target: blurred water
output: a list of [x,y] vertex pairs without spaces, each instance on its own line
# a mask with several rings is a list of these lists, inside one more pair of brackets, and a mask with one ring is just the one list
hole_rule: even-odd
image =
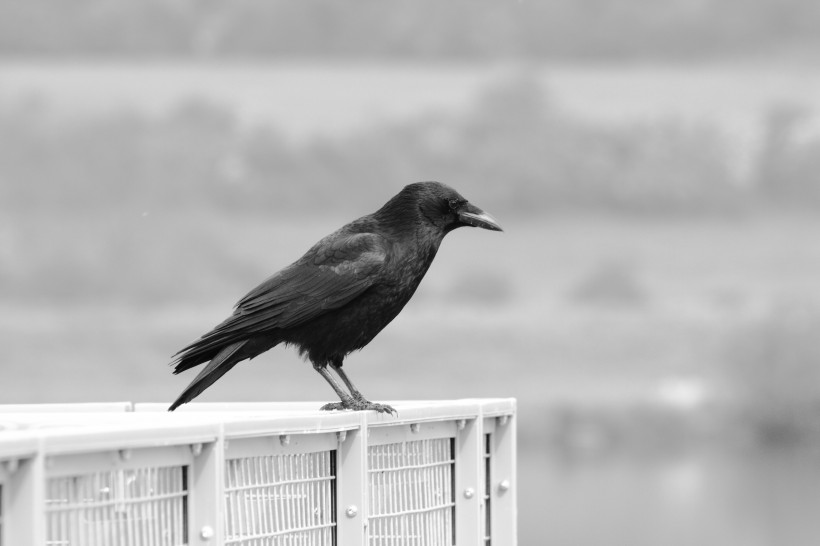
[[554,453],[525,452],[520,460],[519,474],[524,480],[537,482],[539,486],[527,488],[519,498],[522,527],[521,543],[525,546],[548,544],[552,546],[692,546],[785,546],[814,546],[820,539],[820,525],[816,516],[820,503],[820,453],[786,449],[739,451],[705,449],[661,456],[635,454],[561,458]]

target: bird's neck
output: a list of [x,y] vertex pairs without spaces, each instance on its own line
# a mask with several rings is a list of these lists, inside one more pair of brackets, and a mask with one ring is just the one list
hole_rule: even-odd
[[424,220],[421,216],[421,212],[414,201],[407,199],[402,199],[402,194],[399,194],[389,201],[373,215],[374,218],[381,227],[397,237],[409,236],[416,232],[419,226],[423,225]]

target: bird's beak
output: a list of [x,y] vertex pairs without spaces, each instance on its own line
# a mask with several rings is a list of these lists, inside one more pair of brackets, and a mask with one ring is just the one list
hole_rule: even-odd
[[501,227],[493,217],[480,209],[469,203],[467,203],[457,213],[460,222],[467,225],[495,231],[503,231]]

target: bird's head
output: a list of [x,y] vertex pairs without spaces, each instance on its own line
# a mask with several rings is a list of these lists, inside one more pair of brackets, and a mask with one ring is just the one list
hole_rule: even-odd
[[445,234],[459,227],[470,226],[496,231],[502,231],[501,227],[493,217],[474,205],[449,186],[438,182],[419,182],[407,186],[393,199],[400,199],[406,206],[411,203],[417,206],[422,218],[439,229]]

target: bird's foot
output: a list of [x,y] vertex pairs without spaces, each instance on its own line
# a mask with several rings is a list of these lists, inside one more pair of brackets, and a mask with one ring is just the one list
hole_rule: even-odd
[[363,398],[359,399],[358,398],[337,402],[329,403],[322,406],[319,410],[327,411],[342,410],[365,411],[375,411],[381,413],[388,413],[394,416],[398,416],[398,412],[392,407],[386,404],[374,403]]
[[365,401],[366,402],[361,409],[364,410],[369,410],[392,415],[394,417],[398,417],[398,412],[390,405],[371,402]]
[[380,413],[388,413],[395,417],[398,417],[398,412],[392,407],[386,404],[375,403],[367,400],[360,392],[356,391],[353,396],[355,402],[360,410],[369,410],[376,411]]
[[329,411],[353,409],[351,405],[340,402],[335,402],[333,403],[328,403],[324,405],[319,409],[322,411]]

